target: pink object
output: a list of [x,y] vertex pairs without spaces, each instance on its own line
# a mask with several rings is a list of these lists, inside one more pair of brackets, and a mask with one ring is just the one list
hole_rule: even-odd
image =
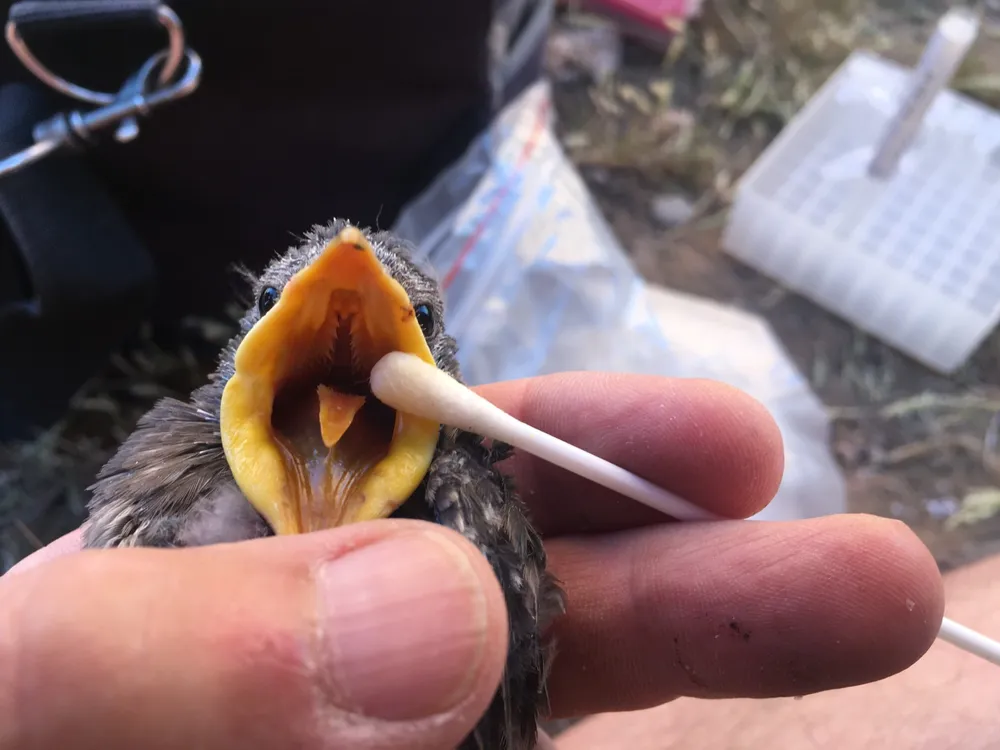
[[615,22],[623,33],[629,34],[659,43],[667,43],[681,27],[686,20],[700,14],[702,0],[564,0],[563,4],[606,17]]
[[683,20],[698,14],[701,4],[700,0],[584,0],[583,4],[591,7],[594,12],[603,9],[652,27],[663,27],[673,21]]

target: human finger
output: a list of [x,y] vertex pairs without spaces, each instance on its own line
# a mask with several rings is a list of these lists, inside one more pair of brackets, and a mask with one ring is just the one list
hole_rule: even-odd
[[0,663],[5,666],[0,688],[0,750],[86,749],[275,748],[452,748],[470,731],[496,691],[506,654],[506,617],[502,596],[488,563],[477,550],[452,531],[416,521],[389,521],[353,525],[332,531],[181,550],[129,549],[83,551],[0,579]]
[[54,540],[45,546],[24,557],[8,570],[4,575],[7,576],[26,571],[44,563],[82,549],[82,528],[77,528]]
[[552,628],[559,644],[549,683],[554,717],[645,708],[678,697],[764,697],[799,695],[873,681],[902,670],[917,660],[933,642],[943,614],[942,582],[934,559],[915,535],[900,523],[859,514],[793,522],[725,522],[665,525],[595,537],[571,537],[552,540],[548,546],[550,564],[567,591],[568,612]]
[[[654,750],[719,747],[731,750],[800,750],[840,750],[844,748],[879,748],[993,750],[1000,732],[996,666],[940,640],[912,667],[888,678],[848,690],[831,691],[800,700],[776,699],[717,702],[686,699],[642,711],[589,717],[559,735],[558,750]],[[1000,634],[1000,609],[995,605],[1000,591],[1000,554],[944,574],[949,615],[985,634]]]
[[[477,392],[524,422],[629,470],[695,504],[727,517],[746,518],[766,506],[777,490],[783,469],[783,451],[780,431],[765,407],[742,391],[714,381],[600,372],[580,372],[557,374],[480,386]],[[547,535],[615,530],[663,522],[664,515],[520,450],[511,461],[511,470],[539,528]]]

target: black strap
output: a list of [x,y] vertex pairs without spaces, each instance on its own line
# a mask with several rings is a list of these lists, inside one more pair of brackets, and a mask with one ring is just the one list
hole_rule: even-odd
[[[0,349],[5,355],[0,372],[0,440],[25,437],[58,419],[71,395],[106,362],[109,354],[140,321],[152,291],[153,267],[150,256],[81,154],[62,153],[0,178],[0,222],[6,231],[0,234],[0,268],[11,267],[18,271],[16,284],[0,284],[5,296],[0,299]],[[10,84],[0,88],[0,153],[7,153],[30,144],[32,125],[54,113],[59,101],[40,85]]]
[[[0,213],[11,237],[19,250],[31,284],[33,304],[40,315],[64,317],[108,299],[115,299],[150,280],[151,263],[146,253],[137,251],[138,241],[130,231],[114,203],[79,159],[60,154],[45,159],[20,171],[0,178]],[[10,153],[30,143],[31,129],[45,110],[43,95],[35,87],[16,84],[0,88],[0,153]],[[0,321],[11,312],[0,303]]]
[[[11,174],[0,175],[0,267],[11,275],[0,286],[0,350],[6,354],[0,373],[0,440],[26,437],[60,417],[71,395],[106,362],[109,355],[141,321],[153,292],[154,268],[151,256],[98,176],[90,167],[87,155],[62,150]],[[7,18],[16,22],[35,52],[38,37],[51,48],[64,47],[63,33],[81,29],[84,43],[106,28],[127,24],[137,28],[158,26],[156,0],[32,0],[11,5]],[[5,156],[32,145],[35,125],[74,105],[34,79],[0,85],[0,155]],[[112,86],[119,86],[136,70],[136,63],[125,63],[112,75]]]
[[[116,91],[151,55],[164,47],[165,35],[157,15],[160,3],[150,0],[26,0],[12,3],[7,0],[0,0],[0,12],[16,23],[21,37],[36,58],[53,73],[95,91]],[[4,44],[0,43],[0,83],[37,81]]]
[[25,0],[12,5],[8,15],[8,20],[16,23],[22,30],[39,27],[49,30],[79,29],[96,25],[105,26],[111,23],[157,23],[158,0]]

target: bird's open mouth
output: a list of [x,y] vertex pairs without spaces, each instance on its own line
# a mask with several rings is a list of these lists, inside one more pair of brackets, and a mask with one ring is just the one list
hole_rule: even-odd
[[278,534],[299,533],[389,516],[414,492],[426,474],[436,448],[440,425],[386,407],[371,396],[368,383],[371,369],[389,351],[404,351],[434,363],[405,289],[385,271],[361,230],[349,226],[330,242],[317,259],[289,280],[273,307],[252,327],[235,352],[235,372],[224,389],[220,413],[222,440],[228,463],[242,492]]

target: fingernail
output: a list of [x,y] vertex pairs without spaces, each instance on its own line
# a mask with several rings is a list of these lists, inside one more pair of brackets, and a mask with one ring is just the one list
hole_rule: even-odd
[[406,720],[433,715],[453,707],[469,690],[480,667],[487,634],[487,604],[479,579],[464,551],[439,532],[409,532],[360,549],[325,564],[320,573],[323,638],[331,698],[344,710],[390,720]]

